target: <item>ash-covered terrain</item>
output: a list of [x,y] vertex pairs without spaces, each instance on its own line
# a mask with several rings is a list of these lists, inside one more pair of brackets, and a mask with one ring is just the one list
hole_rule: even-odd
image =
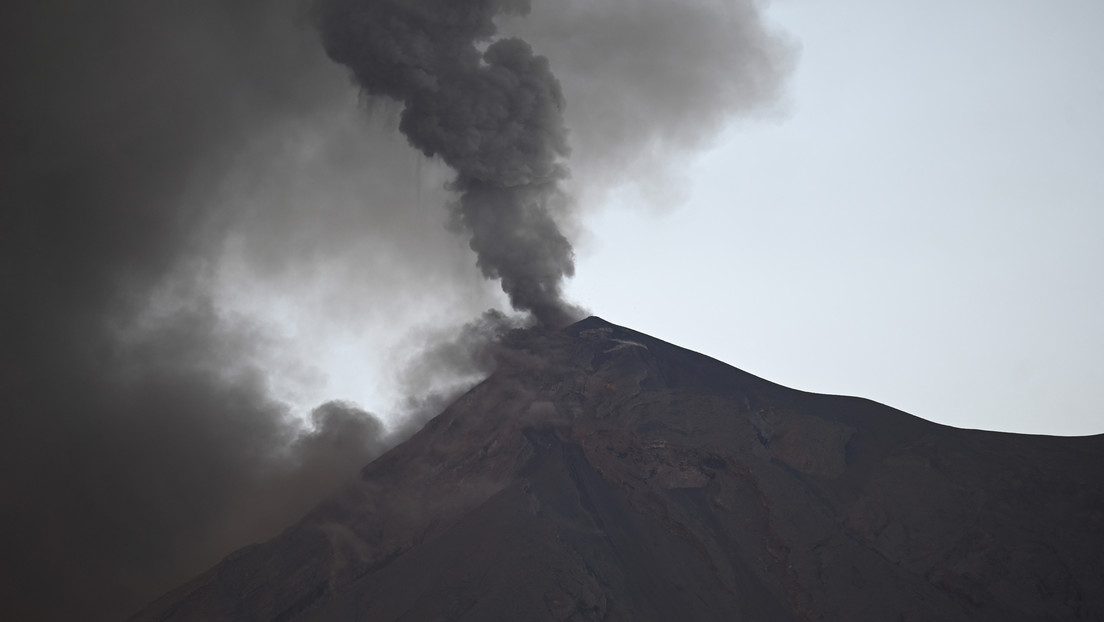
[[359,480],[271,541],[242,549],[133,617],[134,621],[705,620],[1100,620],[1104,613],[1104,436],[1064,438],[965,430],[941,426],[864,399],[807,393],[782,387],[699,354],[592,317],[559,331],[532,330],[513,333],[498,347],[498,370],[409,439],[364,468]]

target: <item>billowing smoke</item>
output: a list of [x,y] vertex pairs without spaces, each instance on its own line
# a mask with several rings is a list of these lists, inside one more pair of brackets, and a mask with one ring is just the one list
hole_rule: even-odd
[[334,0],[321,11],[321,28],[327,52],[334,60],[348,66],[365,93],[393,98],[403,104],[400,128],[413,146],[429,157],[438,156],[457,173],[451,185],[460,195],[454,206],[456,224],[470,235],[470,245],[485,276],[499,279],[514,308],[532,313],[542,325],[557,327],[579,318],[580,312],[562,301],[563,278],[574,275],[573,249],[551,216],[552,202],[561,200],[558,184],[568,174],[560,160],[569,153],[563,121],[564,97],[545,57],[535,55],[529,44],[517,38],[492,39],[496,29],[493,19],[499,13],[528,11],[528,0]]
[[242,150],[273,127],[306,123],[347,87],[322,52],[304,14],[301,28],[294,25],[295,0],[188,0],[151,3],[111,0],[89,4],[58,0],[16,0],[0,3],[0,70],[5,93],[0,102],[0,340],[0,620],[116,620],[242,545],[279,532],[383,449],[384,430],[378,418],[349,404],[325,403],[304,422],[271,394],[270,365],[291,358],[255,319],[228,312],[211,294],[208,280],[222,245],[223,223],[242,217],[244,210],[207,200]]
[[[467,1],[342,3],[328,0],[313,14],[310,0],[100,0],[5,0],[0,6],[0,285],[0,500],[0,620],[118,619],[238,547],[278,531],[397,439],[494,364],[481,347],[516,324],[493,312],[456,334],[412,329],[459,325],[498,301],[483,276],[498,277],[515,305],[553,326],[575,315],[560,291],[572,268],[572,249],[559,227],[572,226],[573,205],[558,187],[592,190],[606,178],[621,182],[642,157],[654,173],[663,159],[699,144],[730,115],[773,100],[788,56],[760,25],[753,0],[614,0],[599,2],[540,0],[526,22],[523,2]],[[357,345],[351,359],[374,358],[398,370],[409,424],[381,419],[329,393],[292,412],[286,385],[343,372],[315,358],[330,343]],[[556,67],[563,88],[550,75],[549,64],[516,39],[494,40],[496,14],[501,28],[523,33]],[[477,257],[441,225],[439,206],[452,197],[452,227],[467,232]],[[328,54],[351,62],[367,98],[360,97]],[[392,127],[397,123],[420,152],[436,155],[417,176],[418,157]],[[572,132],[574,177],[565,179],[565,117]],[[319,15],[327,46],[319,44]]]

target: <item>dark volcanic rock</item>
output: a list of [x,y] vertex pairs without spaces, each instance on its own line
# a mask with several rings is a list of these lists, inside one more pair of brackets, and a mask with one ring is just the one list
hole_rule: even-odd
[[591,317],[559,333],[517,333],[503,347],[499,369],[409,440],[366,467],[361,480],[270,542],[241,550],[137,616],[135,620],[331,621],[512,620],[943,620],[1104,620],[1104,437],[1060,438],[963,430],[940,426],[867,400],[805,393],[782,387],[692,352]]

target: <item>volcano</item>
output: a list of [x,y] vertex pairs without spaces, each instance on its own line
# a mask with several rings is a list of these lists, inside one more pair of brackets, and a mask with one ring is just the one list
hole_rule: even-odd
[[698,354],[592,316],[561,331],[516,331],[498,345],[498,369],[405,442],[363,468],[358,480],[269,542],[246,547],[137,614],[133,621],[195,621],[680,620],[779,621],[796,620],[1101,620],[1104,612],[1104,436],[1064,438],[957,429],[938,425],[869,400],[807,393],[783,387]]

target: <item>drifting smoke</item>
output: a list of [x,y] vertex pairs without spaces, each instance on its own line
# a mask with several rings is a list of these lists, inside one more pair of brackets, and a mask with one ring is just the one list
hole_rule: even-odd
[[795,65],[798,46],[764,22],[762,0],[535,0],[529,16],[507,15],[500,20],[500,31],[526,40],[549,57],[569,102],[565,119],[572,136],[570,193],[586,204],[599,203],[603,190],[626,185],[637,187],[639,204],[662,211],[678,204],[684,193],[679,167],[688,154],[709,146],[728,123],[748,115],[777,117],[784,81]]
[[532,313],[543,326],[560,327],[579,317],[581,312],[562,301],[563,278],[574,275],[573,249],[550,215],[551,203],[560,199],[558,183],[568,175],[560,160],[569,153],[563,121],[564,97],[546,58],[535,55],[529,45],[516,37],[490,41],[496,30],[493,18],[500,13],[528,11],[527,0],[418,0],[410,2],[391,0],[336,0],[322,10],[321,29],[327,52],[334,60],[349,67],[359,85],[369,94],[393,98],[404,104],[400,127],[412,145],[429,157],[438,156],[457,173],[451,187],[461,195],[454,205],[456,223],[469,233],[480,269],[486,277],[499,279],[514,308]]
[[482,380],[495,369],[497,344],[509,333],[525,329],[525,322],[520,318],[508,316],[496,310],[489,310],[476,320],[467,323],[459,329],[441,329],[422,336],[419,342],[406,349],[412,354],[402,367],[398,380],[405,398],[401,406],[403,427],[395,433],[397,437],[404,437],[415,432],[430,419],[438,414],[464,392]]
[[[388,333],[411,329],[396,319],[455,324],[491,303],[481,274],[499,279],[514,305],[552,327],[577,314],[562,298],[562,283],[573,271],[571,247],[561,229],[572,207],[559,188],[566,183],[564,113],[574,133],[575,184],[587,186],[644,153],[676,154],[697,144],[731,114],[772,100],[786,57],[761,27],[752,1],[717,4],[711,1],[538,2],[533,10],[548,30],[520,19],[523,1],[326,2],[313,15],[305,0],[100,0],[8,0],[0,4],[0,70],[5,88],[0,113],[0,401],[5,425],[0,444],[0,620],[118,619],[238,547],[277,532],[394,441],[376,417],[347,402],[325,401],[303,423],[282,399],[282,370],[312,367],[303,349],[289,349],[270,321],[293,306],[311,308],[296,321],[318,331],[385,323]],[[494,363],[481,346],[513,325],[493,313],[454,337],[429,337],[401,380],[410,397],[401,409],[415,425]],[[468,234],[479,261],[441,227],[437,213],[415,209],[411,152],[394,131],[370,128],[342,69],[326,53],[350,65],[366,93],[401,102],[400,125],[410,143],[452,167],[453,225]],[[495,14],[563,68],[558,85],[545,61],[519,39],[495,39]],[[426,187],[425,201],[447,201],[442,190]],[[397,365],[409,357],[365,351]],[[428,178],[443,183],[442,167],[430,164]],[[320,15],[325,50],[311,20]]]
[[[0,2],[0,68],[6,93],[0,100],[0,365],[0,500],[0,620],[117,620],[237,547],[278,532],[383,450],[383,427],[373,415],[337,402],[320,406],[307,424],[271,395],[267,369],[280,347],[250,318],[225,313],[208,293],[207,274],[221,244],[219,223],[231,219],[202,198],[245,144],[274,125],[309,119],[323,97],[347,91],[308,27],[294,28],[293,0],[193,0],[149,3],[115,0],[87,4],[56,0]],[[154,313],[159,292],[177,292]]]

